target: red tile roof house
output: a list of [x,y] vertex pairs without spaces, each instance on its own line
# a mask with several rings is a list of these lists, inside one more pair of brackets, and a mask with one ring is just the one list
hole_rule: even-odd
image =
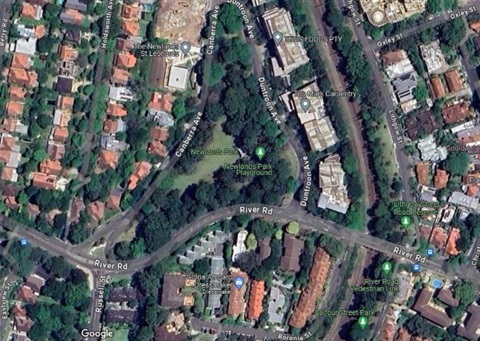
[[91,218],[96,221],[100,220],[103,218],[105,211],[105,203],[100,201],[96,201],[94,202],[89,204],[87,208],[87,211]]
[[81,198],[75,197],[72,202],[70,213],[70,221],[75,224],[79,222],[81,213],[85,208],[84,202]]
[[120,204],[123,193],[123,189],[119,188],[113,188],[110,190],[110,194],[107,201],[106,207],[110,209],[117,210],[121,209],[120,208]]

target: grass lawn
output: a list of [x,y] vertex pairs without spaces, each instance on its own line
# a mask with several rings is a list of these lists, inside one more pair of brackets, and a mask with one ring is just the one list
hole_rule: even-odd
[[388,130],[389,127],[381,125],[377,131],[379,139],[380,137],[383,153],[383,158],[385,161],[385,168],[386,172],[391,182],[397,173],[396,160],[395,152],[393,147],[393,143]]
[[297,161],[296,156],[293,149],[290,144],[287,144],[283,149],[281,153],[281,157],[289,162],[291,166],[291,173],[294,177],[297,174],[298,170],[298,165]]
[[129,329],[122,328],[120,329],[113,329],[114,335],[112,339],[114,341],[128,341],[128,337]]
[[119,241],[125,241],[129,242],[133,240],[135,238],[136,228],[138,224],[137,220],[133,221],[129,229],[124,233],[120,236]]
[[95,248],[94,252],[93,250],[93,255],[98,256],[105,256],[105,248],[106,247],[103,246]]
[[[212,155],[204,156],[203,160],[202,160],[196,164],[194,172],[190,174],[179,175],[175,177],[172,188],[181,190],[182,191],[186,189],[189,185],[200,182],[200,180],[211,181],[213,173],[225,163],[234,163],[240,155],[236,155]],[[224,133],[221,126],[222,122],[218,122],[213,131],[213,138],[203,149],[221,149],[228,148],[232,149],[235,148],[232,137]],[[188,149],[186,152],[190,152]]]
[[119,282],[123,280],[128,280],[130,283],[132,279],[132,276],[130,275],[112,275],[110,279],[110,283],[117,282]]

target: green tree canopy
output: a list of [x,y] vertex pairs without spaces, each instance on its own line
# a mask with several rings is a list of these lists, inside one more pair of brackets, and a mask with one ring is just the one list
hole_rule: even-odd
[[453,175],[463,175],[467,172],[469,164],[469,158],[468,153],[464,152],[450,152],[445,162],[445,169]]
[[292,235],[297,235],[299,233],[300,227],[298,222],[294,221],[293,221],[289,223],[286,228],[286,232]]
[[223,27],[224,31],[229,34],[236,33],[241,31],[243,27],[243,20],[242,15],[239,10],[235,5],[231,4],[222,4],[218,16],[218,20]]

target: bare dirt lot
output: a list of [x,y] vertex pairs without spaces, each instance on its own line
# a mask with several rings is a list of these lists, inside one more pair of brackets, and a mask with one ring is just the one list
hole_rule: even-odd
[[199,46],[198,41],[200,36],[200,32],[204,24],[205,18],[205,9],[207,0],[159,0],[159,9],[156,20],[156,37],[167,39],[172,42],[178,42],[187,41],[194,45]]

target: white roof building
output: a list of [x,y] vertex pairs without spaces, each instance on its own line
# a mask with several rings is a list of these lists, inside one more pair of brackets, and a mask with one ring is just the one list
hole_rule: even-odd
[[170,69],[170,72],[167,85],[169,87],[182,90],[186,90],[189,70],[185,68],[176,66],[172,66]]
[[235,258],[240,254],[246,251],[247,250],[246,248],[245,241],[248,235],[248,231],[245,230],[241,230],[237,235],[237,240],[235,245],[233,245],[232,260],[233,261],[235,261]]
[[433,135],[428,135],[425,139],[421,140],[417,143],[417,147],[420,151],[422,161],[429,161],[433,162],[442,161],[447,158],[448,152],[446,148],[437,146]]
[[35,27],[26,25],[24,24],[19,24],[17,27],[17,31],[20,36],[26,38],[31,38],[35,37]]
[[315,151],[322,151],[334,145],[338,142],[338,138],[331,122],[328,117],[324,117],[319,120],[309,121],[304,126],[310,146]]
[[15,52],[27,54],[31,56],[33,56],[36,52],[36,45],[37,39],[35,38],[31,38],[25,39],[21,38],[16,41],[15,48]]
[[420,45],[421,54],[424,61],[427,67],[428,73],[441,73],[447,69],[448,65],[446,62],[443,54],[440,47],[439,40],[437,40],[425,45]]
[[268,321],[271,323],[280,324],[282,323],[285,312],[283,309],[286,301],[285,297],[280,290],[276,287],[272,287],[269,297],[268,313],[269,317]]
[[133,99],[133,92],[131,88],[125,87],[120,87],[110,86],[109,93],[109,98],[116,101],[120,101],[124,102],[125,101],[129,101]]
[[415,71],[415,70],[409,58],[405,56],[405,58],[396,63],[394,63],[386,67],[385,68],[385,73],[386,71],[388,77],[392,80],[403,75],[411,73]]
[[334,154],[325,159],[319,166],[319,174],[320,188],[322,192],[318,200],[317,206],[324,209],[329,209],[344,214],[347,212],[350,202],[348,195],[347,189],[344,183],[344,179],[345,173],[342,168],[339,154]]
[[[325,109],[323,97],[320,93],[320,91],[315,81],[294,92],[292,96],[293,105],[302,124],[314,120],[318,120],[325,116]],[[306,110],[303,109],[301,105],[301,99],[307,98],[310,102],[310,107]]]
[[[274,32],[281,32],[284,38],[279,44],[276,44],[277,53],[279,57],[278,63],[278,67],[283,70],[283,75],[286,76],[294,69],[309,62],[309,59],[301,41],[291,41],[287,38],[297,36],[291,18],[290,13],[285,9],[276,7],[264,12],[263,19],[268,31],[269,37],[272,38]],[[278,73],[277,65],[274,65],[274,73]]]
[[461,192],[453,192],[449,198],[447,202],[458,205],[477,212],[480,212],[480,204],[479,199],[475,197],[471,197]]

